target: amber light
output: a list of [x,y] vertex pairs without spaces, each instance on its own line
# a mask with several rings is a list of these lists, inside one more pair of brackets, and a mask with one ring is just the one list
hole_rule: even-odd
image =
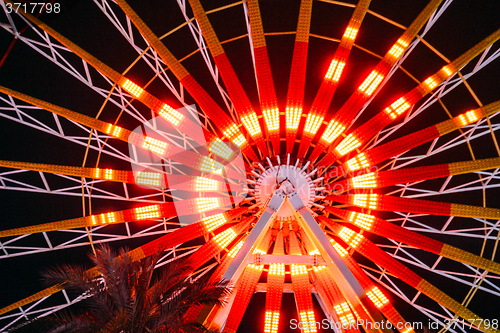
[[366,293],[369,298],[370,298],[377,308],[379,308],[388,303],[389,301],[384,294],[380,291],[378,287],[373,287],[371,290]]
[[258,120],[257,116],[255,112],[253,112],[248,115],[240,118],[244,126],[248,131],[252,137],[257,135],[261,133],[261,129]]
[[341,125],[335,121],[332,120],[328,125],[321,138],[323,140],[330,144],[344,131],[345,127]]
[[332,61],[326,75],[325,76],[326,79],[329,79],[333,81],[338,82],[342,73],[343,69],[345,66],[345,62],[341,62],[337,60],[332,60]]
[[317,132],[324,118],[317,115],[312,114],[308,114],[304,130],[306,132],[313,135]]
[[162,118],[166,120],[175,126],[178,126],[180,122],[183,118],[184,116],[180,113],[165,103],[162,108],[159,112],[159,114]]
[[280,109],[276,108],[275,109],[265,110],[263,112],[264,117],[268,131],[270,131],[270,132],[279,130],[280,123],[279,120],[279,110]]
[[144,91],[144,90],[130,80],[126,79],[124,83],[122,84],[122,88],[124,88],[124,89],[135,97],[138,98],[141,96]]
[[159,218],[159,206],[157,205],[152,205],[148,206],[135,208],[136,219],[139,220],[158,218]]
[[220,205],[218,198],[210,197],[206,198],[195,198],[197,208],[199,213],[205,212],[211,210],[218,208]]
[[237,235],[235,231],[231,228],[229,228],[223,232],[218,234],[214,237],[215,242],[222,248],[224,248],[228,245],[235,239]]
[[145,137],[144,142],[142,147],[159,155],[164,155],[165,149],[167,147],[167,143],[150,137],[148,136],[149,137]]
[[289,129],[295,130],[298,128],[302,112],[302,108],[295,108],[287,107],[286,110],[286,128]]
[[345,155],[351,151],[359,147],[361,144],[357,138],[351,133],[335,148],[336,152],[341,156]]
[[359,88],[360,91],[365,93],[367,96],[371,96],[374,91],[378,86],[381,82],[383,80],[384,76],[380,74],[376,71],[374,70],[365,80]]
[[245,137],[241,133],[238,128],[234,123],[233,125],[229,126],[223,133],[226,138],[228,138],[239,147],[241,147],[246,141]]
[[220,213],[218,214],[203,218],[202,221],[205,226],[206,230],[210,232],[219,227],[227,222],[227,220],[224,214]]
[[369,167],[370,165],[368,162],[364,153],[362,153],[352,158],[346,162],[347,166],[348,167],[350,171],[354,171],[365,168]]

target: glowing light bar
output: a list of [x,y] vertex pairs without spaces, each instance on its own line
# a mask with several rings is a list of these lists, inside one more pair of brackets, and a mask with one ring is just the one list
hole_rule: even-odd
[[352,40],[354,40],[355,39],[358,32],[358,29],[357,29],[353,27],[348,27],[345,32],[343,36]]
[[235,124],[233,124],[224,131],[223,132],[224,136],[228,138],[239,147],[241,147],[246,141],[245,137],[241,133],[238,128]]
[[336,122],[336,121],[332,120],[328,125],[324,133],[321,138],[323,140],[330,144],[344,131],[345,127]]
[[280,109],[276,108],[275,109],[265,110],[263,111],[263,115],[265,120],[268,131],[275,131],[279,130],[280,123],[279,120],[279,110]]
[[200,166],[200,170],[206,172],[218,174],[222,174],[223,169],[223,165],[220,163],[212,159],[207,156],[203,156],[202,162]]
[[412,327],[408,327],[407,329],[402,332],[403,333],[409,333],[413,331],[414,331]]
[[366,293],[369,298],[370,298],[377,308],[379,308],[388,303],[389,301],[384,294],[380,291],[378,287],[374,286],[371,290]]
[[218,187],[218,183],[216,180],[203,177],[197,177],[195,183],[195,191],[203,192],[212,191],[217,191]]
[[325,76],[326,79],[330,79],[333,81],[338,82],[341,75],[344,67],[345,67],[345,62],[340,62],[337,60],[332,60],[332,61],[326,75]]
[[126,79],[124,83],[122,84],[122,88],[123,88],[128,92],[137,98],[139,98],[142,94],[144,90],[130,80]]
[[371,96],[374,91],[378,86],[383,79],[385,77],[376,71],[375,70],[371,72],[371,73],[365,80],[359,88],[360,91],[365,93],[367,96]]
[[347,255],[348,253],[343,247],[332,239],[330,239],[330,243],[331,242],[334,249],[336,250],[340,257],[343,257]]
[[178,126],[179,124],[182,120],[184,116],[176,110],[166,104],[164,104],[162,108],[159,112],[159,115],[167,121],[174,125],[174,126]]
[[167,147],[167,143],[147,136],[144,140],[143,147],[143,148],[153,152],[159,155],[164,155],[165,149]]
[[343,156],[353,150],[357,148],[361,145],[361,142],[351,133],[335,148],[336,152],[341,156]]
[[114,170],[110,169],[105,169],[104,176],[104,178],[108,180],[112,180],[113,178]]
[[479,119],[473,109],[470,111],[469,111],[464,114],[458,116],[459,121],[460,121],[462,126],[464,126],[477,121]]
[[437,86],[437,84],[433,78],[431,77],[427,78],[424,82],[424,84],[426,84],[428,88],[432,90],[433,89]]
[[343,302],[343,303],[335,305],[334,308],[336,312],[339,317],[339,320],[344,327],[349,327],[349,325],[355,322],[355,319],[350,310],[349,306],[347,302]]
[[152,205],[148,206],[135,208],[136,221],[137,220],[141,220],[148,219],[159,218],[159,206],[157,205]]
[[316,249],[313,250],[308,253],[308,254],[312,256],[313,255],[320,255],[320,252]]
[[376,194],[355,194],[353,197],[353,203],[355,206],[373,209],[377,209],[378,195]]
[[261,133],[261,130],[259,122],[257,116],[255,112],[253,112],[248,115],[240,118],[245,127],[249,132],[252,137],[257,135]]
[[195,198],[198,211],[200,213],[218,208],[220,205],[218,198],[210,197],[206,198]]
[[286,110],[286,128],[289,129],[295,130],[298,128],[302,112],[302,108],[291,108],[287,107]]
[[313,311],[303,311],[299,313],[300,321],[302,324],[304,333],[312,333],[317,332],[315,319]]
[[391,106],[386,108],[385,111],[392,119],[394,119],[398,116],[405,111],[410,108],[411,105],[406,101],[404,97],[402,97],[398,99],[398,100],[391,104]]
[[98,223],[102,224],[115,223],[116,221],[115,213],[113,212],[109,212],[111,213],[105,213],[95,216],[97,215],[92,215],[91,217],[93,225],[95,225]]
[[221,157],[227,160],[231,157],[233,152],[232,151],[228,146],[228,145],[218,138],[213,142],[209,143],[209,150],[216,155]]
[[375,216],[370,215],[356,212],[352,212],[349,216],[348,220],[356,225],[361,228],[368,231],[370,230],[373,224],[375,217]]
[[299,264],[292,264],[291,267],[291,272],[292,276],[300,275],[305,274],[307,274],[307,269],[305,265]]
[[444,66],[441,70],[445,73],[447,77],[451,76],[453,73],[454,72],[450,69],[451,65],[446,65],[448,66]]
[[356,233],[352,230],[348,228],[344,227],[342,227],[342,228],[338,234],[341,239],[345,241],[344,242],[348,243],[350,247],[355,248],[356,248],[359,243],[364,237],[360,234]]
[[244,241],[242,240],[241,240],[234,246],[228,254],[228,256],[234,259],[234,258],[239,251],[242,247],[244,245]]
[[210,232],[214,230],[227,222],[227,220],[224,214],[220,213],[215,215],[207,217],[206,217],[201,220],[203,223],[208,232]]
[[106,128],[106,133],[109,134],[110,134],[115,137],[119,137],[123,129],[121,127],[110,124],[109,125],[107,129]]
[[391,54],[395,59],[399,58],[409,44],[400,39],[392,46],[393,47],[389,50],[389,54]]
[[280,312],[278,311],[266,311],[265,314],[265,321],[264,332],[267,333],[277,333],[278,331],[278,327]]
[[368,162],[364,153],[361,153],[347,161],[346,164],[350,171],[354,171],[365,168],[369,167],[370,165]]
[[308,115],[305,126],[304,131],[313,135],[315,135],[317,132],[324,118],[320,116],[312,114],[308,114]]
[[313,266],[313,270],[316,272],[322,271],[322,270],[326,269],[326,266],[324,265],[320,266]]
[[285,265],[282,263],[271,263],[269,269],[269,274],[271,275],[284,276],[285,274]]
[[147,172],[137,171],[137,176],[135,180],[136,184],[146,185],[153,186],[160,186],[161,173],[153,172]]
[[235,239],[237,235],[235,231],[231,228],[228,229],[218,234],[213,238],[215,241],[220,247],[220,248],[224,248],[228,245]]
[[354,177],[351,180],[352,186],[355,188],[375,188],[377,185],[375,174],[373,172],[367,174]]

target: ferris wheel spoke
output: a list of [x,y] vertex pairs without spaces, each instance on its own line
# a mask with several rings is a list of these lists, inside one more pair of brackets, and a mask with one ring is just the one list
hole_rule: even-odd
[[300,7],[293,54],[287,95],[286,100],[286,108],[285,112],[286,120],[286,142],[287,148],[286,152],[290,154],[292,153],[303,111],[305,81],[306,80],[307,55],[309,44],[309,39],[311,19],[312,9],[312,0],[302,0]]
[[[491,170],[500,168],[500,158],[490,158],[470,161],[458,162],[411,168],[403,168],[386,171],[380,171],[372,172],[350,178],[331,184],[331,188],[338,188],[337,193],[345,192],[354,189],[365,189],[386,187],[398,184],[403,184],[417,182],[432,179],[441,178],[464,174],[487,170]],[[485,177],[485,186],[492,179],[496,172]],[[445,190],[442,186],[438,192],[442,192]]]
[[[464,319],[470,322],[474,325],[475,318],[480,319],[480,317],[447,295],[439,289],[399,262],[374,244],[366,238],[350,229],[341,226],[332,221],[328,227],[340,238],[352,248],[370,260],[386,269],[400,279],[446,308],[452,311]],[[478,327],[488,332],[496,332],[496,330],[479,325]]]
[[251,40],[254,60],[254,65],[258,90],[259,94],[262,113],[265,121],[266,128],[272,144],[275,156],[280,154],[280,113],[268,53],[258,1],[256,0],[251,0],[247,2],[249,23],[250,28],[249,32]]
[[20,13],[55,39],[68,48],[85,61],[110,79],[160,116],[168,122],[178,130],[184,132],[200,144],[204,146],[205,140],[214,141],[216,136],[202,128],[204,137],[202,138],[196,131],[197,127],[195,123],[168,105],[149,93],[133,82],[129,80],[123,75],[117,72],[63,36],[59,33],[42,22],[35,17],[19,9]]
[[[360,0],[357,4],[343,36],[342,37],[325,76],[322,81],[321,85],[312,104],[305,123],[297,156],[301,158],[305,156],[310,145],[322,124],[326,114],[329,108],[343,71],[345,65],[349,57],[350,52],[353,46],[359,29],[370,4],[371,0]],[[317,158],[313,156],[309,159],[314,161]]]
[[415,88],[395,101],[388,107],[369,120],[352,132],[335,147],[319,164],[327,165],[357,148],[370,139],[378,132],[408,110],[417,102],[445,80],[464,66],[500,38],[500,29],[489,36],[433,75],[425,80]]
[[367,150],[346,161],[337,170],[338,175],[344,175],[350,171],[355,171],[368,168],[390,158],[390,157],[399,155],[409,150],[453,131],[464,127],[480,119],[494,114],[500,110],[500,101],[497,101],[480,108],[473,110],[467,112],[451,119],[426,128],[373,148]]
[[345,131],[350,127],[351,122],[364,105],[372,98],[381,87],[382,84],[387,80],[388,74],[403,54],[408,47],[411,41],[416,37],[418,33],[424,25],[435,12],[442,0],[432,0],[424,9],[411,24],[386,54],[379,63],[344,105],[336,112],[323,133],[311,155],[309,160],[314,160]]
[[[141,19],[125,1],[118,1],[118,3],[127,16],[134,24],[147,41],[160,56],[163,61],[170,69],[179,81],[193,97],[200,107],[207,115],[215,123],[217,127],[222,129],[236,126],[232,121],[209,95],[199,84],[180,62],[173,55],[161,41]],[[242,145],[239,131],[235,133],[231,133],[223,130],[224,135],[238,145]],[[252,155],[251,149],[247,144],[243,144],[242,148],[245,153]]]
[[394,224],[388,222],[372,215],[345,210],[341,210],[334,207],[327,207],[326,211],[332,213],[341,218],[345,221],[357,226],[362,229],[380,236],[395,240],[444,257],[460,262],[469,264],[476,267],[500,274],[500,264],[474,254],[414,232]]
[[[198,0],[190,0],[189,2],[215,62],[234,106],[240,117],[243,125],[257,145],[263,156],[264,157],[268,155],[266,144],[264,141],[264,135],[256,113],[247,95],[228,58],[226,53],[209,20],[201,4]],[[221,123],[220,129],[225,133],[230,133],[235,125]]]

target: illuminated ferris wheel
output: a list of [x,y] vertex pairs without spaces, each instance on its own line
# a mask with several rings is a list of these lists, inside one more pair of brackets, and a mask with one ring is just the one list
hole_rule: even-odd
[[[361,326],[331,328],[337,332],[384,331],[414,332],[410,322],[424,318],[449,331],[498,331],[500,323],[483,304],[500,305],[500,265],[495,258],[500,232],[499,178],[500,152],[496,136],[499,125],[498,63],[500,31],[497,26],[462,43],[440,47],[439,38],[446,40],[440,20],[452,20],[462,4],[446,0],[431,0],[399,18],[400,11],[376,0],[275,2],[251,0],[235,2],[176,1],[159,8],[123,1],[94,0],[90,14],[97,15],[110,34],[95,46],[93,36],[67,31],[62,22],[50,19],[47,5],[41,18],[29,7],[3,0],[3,34],[16,37],[2,59],[0,93],[2,123],[26,131],[14,134],[23,141],[0,162],[0,188],[18,198],[48,201],[47,205],[77,207],[69,217],[62,207],[49,222],[37,210],[29,221],[12,220],[0,232],[0,257],[11,272],[7,281],[16,279],[16,267],[38,259],[80,253],[106,242],[129,247],[135,261],[161,250],[165,252],[161,264],[189,257],[193,264],[192,278],[228,279],[235,285],[225,307],[190,308],[188,317],[224,332],[237,332],[255,292],[266,292],[261,314],[253,323],[262,332],[283,332],[289,324],[280,316],[284,294],[293,294],[298,320],[304,332],[316,332],[320,318],[345,325],[356,321]],[[73,296],[58,286],[27,294],[20,292],[16,303],[1,304],[0,333],[26,320],[51,313],[81,301],[82,295]],[[19,62],[10,61],[17,47],[34,56],[32,62],[54,69],[53,76],[38,75],[35,81],[57,86],[62,93],[45,97],[23,80],[4,77],[18,70]],[[28,159],[50,141],[61,145],[47,147],[61,162]],[[389,321],[394,328],[368,324]],[[74,85],[65,90],[67,80]]]

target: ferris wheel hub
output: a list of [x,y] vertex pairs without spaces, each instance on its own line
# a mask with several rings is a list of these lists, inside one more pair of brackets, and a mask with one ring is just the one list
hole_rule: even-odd
[[[257,203],[262,206],[266,203],[267,199],[271,197],[276,190],[283,184],[296,190],[303,202],[308,207],[312,206],[315,196],[315,189],[311,178],[306,172],[295,166],[291,165],[276,165],[267,169],[261,174],[256,183],[255,190],[255,195]],[[288,205],[283,205],[277,214],[277,219],[283,221],[293,219],[293,209]]]

